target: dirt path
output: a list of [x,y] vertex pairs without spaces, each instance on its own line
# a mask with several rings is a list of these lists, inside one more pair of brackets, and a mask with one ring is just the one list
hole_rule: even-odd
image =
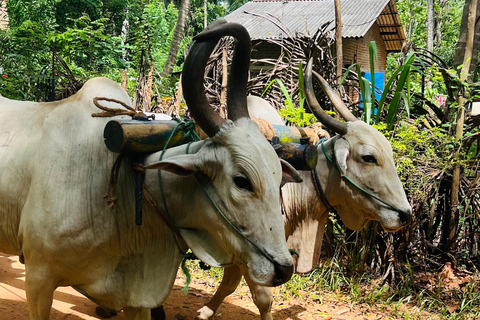
[[[273,308],[273,319],[278,320],[344,320],[348,319],[363,320],[392,319],[388,311],[382,312],[363,306],[324,299],[320,301],[318,297],[306,297],[306,299],[293,299],[289,301],[275,301]],[[28,310],[24,288],[24,267],[15,256],[0,255],[0,320],[28,320]],[[171,294],[165,303],[166,319],[191,320],[195,319],[196,311],[209,299],[215,288],[215,282],[208,278],[201,280],[193,280],[188,292],[182,291],[184,282],[182,276],[178,276],[176,283]],[[95,320],[100,319],[94,312],[96,305],[71,288],[65,287],[59,289],[55,292],[53,306],[51,314],[51,320]],[[260,320],[259,314],[251,299],[247,287],[239,287],[236,292],[226,299],[215,319],[222,320]],[[123,313],[119,313],[118,315],[109,319],[116,320],[124,319]]]

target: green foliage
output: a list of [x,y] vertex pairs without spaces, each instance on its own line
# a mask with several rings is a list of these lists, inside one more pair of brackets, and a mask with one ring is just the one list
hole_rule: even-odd
[[0,66],[3,70],[3,76],[0,81],[0,93],[8,97],[20,99],[30,99],[33,97],[45,97],[40,90],[39,83],[43,82],[47,76],[43,71],[42,67],[49,64],[51,58],[49,49],[46,43],[48,34],[51,29],[43,23],[26,20],[15,29],[11,30],[0,30]]
[[[409,53],[406,58],[404,64],[394,71],[392,76],[386,84],[379,103],[378,108],[379,112],[377,112],[376,122],[378,123],[380,119],[380,115],[383,109],[387,94],[389,93],[392,87],[393,81],[400,72],[400,76],[397,81],[393,99],[392,100],[389,105],[388,110],[386,121],[388,125],[389,129],[392,129],[394,123],[398,112],[401,99],[402,98],[405,103],[405,107],[408,113],[410,109],[410,71],[412,64],[415,60],[415,53]],[[404,89],[406,88],[407,93],[405,95]]]
[[[425,319],[425,315],[420,312],[424,311],[439,315],[438,319],[477,319],[480,314],[480,293],[476,287],[474,279],[478,279],[479,275],[474,275],[471,282],[460,290],[454,291],[446,290],[439,278],[431,283],[437,292],[435,293],[429,290],[418,290],[420,276],[409,263],[403,277],[403,282],[395,286],[390,286],[375,278],[370,274],[362,274],[355,276],[348,276],[348,263],[341,261],[340,257],[335,257],[324,261],[319,266],[309,273],[301,275],[294,274],[291,280],[282,286],[280,292],[282,299],[288,301],[290,297],[308,299],[322,304],[322,299],[327,299],[332,294],[337,295],[337,299],[341,296],[342,300],[348,299],[352,304],[364,304],[370,306],[375,310],[389,310],[393,319]],[[418,314],[412,314],[412,306],[416,306]],[[431,273],[424,276],[432,277]],[[349,297],[345,299],[344,293]],[[403,307],[408,304],[408,309]]]
[[[31,1],[10,0],[8,4],[8,11],[10,19],[10,25],[8,29],[0,31],[0,66],[7,78],[0,82],[0,93],[11,98],[34,100],[48,100],[52,98],[51,94],[59,80],[57,75],[53,79],[53,73],[61,69],[53,55],[53,51],[63,58],[74,75],[81,78],[107,74],[125,66],[121,58],[120,37],[113,35],[112,20],[106,17],[100,17],[108,12],[107,8],[114,8],[122,1],[114,0],[101,2],[92,0],[87,2],[75,1],[55,1],[51,0]],[[81,11],[75,10],[70,11],[66,9],[82,5],[86,6]],[[98,19],[92,20],[88,13]]]
[[[359,64],[354,64],[347,69],[339,85],[341,85],[354,65],[356,67],[359,84],[360,92],[364,110],[362,117],[365,122],[369,124],[374,123],[379,124],[381,115],[384,109],[387,109],[386,123],[388,124],[389,129],[392,129],[396,121],[401,102],[403,101],[408,115],[410,111],[410,72],[412,65],[416,58],[415,53],[409,53],[405,59],[403,64],[393,71],[384,88],[377,106],[375,106],[375,81],[374,77],[375,69],[375,60],[378,64],[377,48],[375,42],[369,42],[369,48],[370,62],[371,82],[361,76],[361,69]],[[393,98],[387,107],[386,102],[387,96],[393,91]]]
[[[165,7],[163,1],[159,0],[152,0],[143,10],[140,26],[143,31],[143,35],[139,44],[135,48],[137,52],[143,51],[149,52],[158,72],[162,70],[167,60],[170,45],[176,25],[178,14],[178,9],[171,3]],[[161,95],[172,96],[172,89],[174,89],[179,79],[160,79],[156,76],[156,82]],[[191,37],[184,37],[181,43],[178,55],[177,62],[174,66],[174,71],[181,71],[186,50],[191,41]]]
[[395,162],[397,166],[397,172],[406,190],[408,190],[409,197],[415,202],[424,200],[424,188],[429,184],[431,177],[425,172],[439,172],[443,171],[447,172],[453,168],[458,162],[453,161],[452,154],[456,144],[454,137],[447,132],[444,128],[436,127],[429,129],[424,128],[419,129],[425,118],[419,118],[412,123],[401,122],[396,128],[394,132],[387,130],[387,124],[373,125],[376,129],[384,133],[392,146],[394,153]]
[[92,22],[89,16],[85,15],[73,21],[73,26],[67,28],[65,32],[56,32],[50,35],[48,39],[47,44],[63,57],[66,61],[75,66],[84,70],[94,70],[100,74],[107,73],[112,69],[124,68],[124,64],[121,57],[120,37],[113,37],[106,32],[106,26],[108,19],[104,18]]
[[284,104],[285,108],[279,110],[279,114],[287,121],[290,123],[300,127],[305,127],[317,122],[317,121],[314,115],[310,113],[306,113],[304,108],[305,100],[304,92],[303,87],[304,78],[303,73],[303,68],[301,62],[299,65],[299,75],[298,84],[299,86],[297,95],[298,107],[295,106],[294,101],[290,95],[287,89],[283,83],[280,79],[275,79],[270,82],[264,90],[263,95],[272,85],[276,83],[280,88],[285,98]]
[[[204,0],[191,0],[191,8],[189,20],[189,29],[186,35],[190,37],[199,33],[204,29]],[[224,3],[220,1],[216,0],[209,0],[207,3],[207,24],[217,19],[226,15],[227,11]]]
[[[440,28],[441,40],[435,36],[434,43],[434,52],[450,65],[453,63],[457,41],[461,23],[461,19],[463,10],[464,0],[451,0],[447,1],[434,1],[434,6],[436,25],[440,22],[441,30]],[[396,3],[401,21],[407,37],[407,41],[411,41],[417,48],[426,48],[427,36],[427,6],[425,0],[397,0]],[[440,3],[446,3],[445,7],[440,8]],[[440,19],[440,12],[442,13]]]
[[[81,79],[97,76],[106,76],[120,82],[120,69],[126,69],[130,80],[137,81],[140,72],[145,73],[145,65],[149,65],[152,60],[157,72],[162,70],[166,61],[173,33],[177,22],[179,1],[142,0],[9,0],[8,5],[10,24],[8,30],[0,30],[0,67],[3,71],[0,81],[0,94],[13,98],[35,100],[48,100],[52,86],[59,88],[58,72],[65,73],[58,64],[52,67],[52,56],[53,52],[63,59],[75,76]],[[203,30],[203,0],[196,0],[192,2],[186,35],[181,44],[173,71],[181,71],[186,50],[191,41],[191,36]],[[214,0],[207,3],[208,23],[226,14],[226,9],[222,2]],[[175,90],[178,81],[162,81],[155,72],[156,91],[169,96]],[[123,45],[121,39],[122,27],[127,26],[128,34]],[[57,73],[54,80],[52,74]]]

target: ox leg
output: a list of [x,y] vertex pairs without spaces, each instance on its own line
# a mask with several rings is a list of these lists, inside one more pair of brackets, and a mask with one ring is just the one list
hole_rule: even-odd
[[25,287],[27,300],[29,308],[29,318],[32,320],[48,320],[50,316],[50,312],[53,301],[53,294],[57,286],[56,278],[52,273],[48,267],[35,267],[33,268],[26,265],[25,280]]
[[250,289],[252,296],[253,301],[259,310],[262,320],[273,320],[272,316],[271,309],[273,302],[273,298],[270,287],[261,286],[253,282],[251,278],[245,273],[245,279]]
[[212,298],[207,304],[197,311],[198,312],[197,319],[202,320],[206,320],[211,318],[216,312],[218,308],[225,298],[229,295],[234,292],[241,280],[243,273],[241,269],[237,266],[231,266],[224,268],[223,278],[217,290]]
[[128,320],[151,320],[150,309],[146,308],[134,308],[128,307],[123,310],[124,311],[125,319]]

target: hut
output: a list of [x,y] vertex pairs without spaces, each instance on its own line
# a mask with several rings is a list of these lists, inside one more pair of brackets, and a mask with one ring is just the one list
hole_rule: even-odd
[[[294,1],[275,1],[255,0],[245,4],[225,17],[227,21],[240,23],[249,31],[255,49],[252,54],[252,59],[265,58],[278,58],[282,52],[282,46],[277,44],[279,40],[291,38],[299,34],[306,35],[312,35],[325,24],[330,23],[328,30],[334,38],[335,18],[334,0]],[[341,0],[342,22],[343,62],[345,68],[358,62],[365,78],[371,79],[369,53],[369,43],[374,40],[377,46],[378,62],[375,67],[375,85],[382,90],[385,79],[386,62],[388,53],[403,51],[405,44],[405,36],[394,0]],[[252,72],[256,68],[265,68],[265,66],[252,66]]]

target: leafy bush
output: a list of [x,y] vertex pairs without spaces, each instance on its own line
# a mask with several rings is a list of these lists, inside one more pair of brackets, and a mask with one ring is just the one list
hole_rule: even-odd
[[432,174],[436,172],[448,172],[456,163],[452,162],[452,152],[456,143],[454,137],[441,127],[435,127],[428,129],[422,126],[424,118],[421,117],[415,120],[400,122],[397,126],[394,131],[389,131],[386,124],[373,125],[380,131],[383,132],[392,146],[397,167],[397,172],[409,196],[414,202],[421,201],[425,195],[424,189],[428,187],[431,182]]

